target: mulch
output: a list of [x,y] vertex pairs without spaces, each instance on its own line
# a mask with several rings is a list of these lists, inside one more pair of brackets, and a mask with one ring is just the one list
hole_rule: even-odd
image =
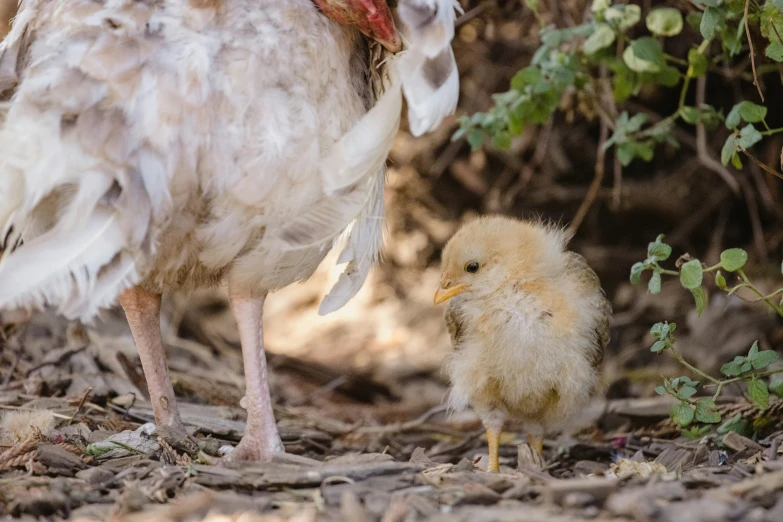
[[[695,442],[682,439],[665,419],[670,403],[664,398],[609,400],[591,426],[573,437],[547,440],[544,462],[534,459],[518,426],[508,426],[501,449],[501,473],[491,475],[481,469],[486,461],[484,432],[475,417],[451,416],[437,403],[417,414],[379,393],[369,405],[351,397],[359,390],[394,390],[393,386],[346,374],[308,395],[309,400],[287,401],[284,392],[297,387],[298,369],[309,366],[287,357],[276,388],[276,414],[287,453],[266,464],[249,464],[233,469],[212,465],[222,446],[237,443],[244,429],[244,410],[236,406],[242,389],[225,383],[234,379],[218,369],[209,372],[209,350],[196,360],[190,351],[170,347],[170,365],[177,369],[175,382],[201,381],[201,389],[223,389],[209,394],[185,393],[180,406],[185,424],[199,442],[199,455],[186,455],[170,447],[153,433],[151,405],[145,399],[137,362],[128,358],[119,367],[114,362],[124,359],[126,332],[110,338],[43,313],[25,328],[13,324],[4,329],[3,374],[0,409],[6,416],[0,436],[0,513],[24,520],[241,521],[396,521],[627,520],[654,521],[783,520],[783,460],[778,460],[783,433],[768,425],[762,439],[752,440],[731,432],[719,443],[714,435]],[[728,398],[718,406],[725,415],[740,413],[752,420],[755,412],[742,398]],[[18,426],[29,410],[46,410],[35,422],[41,429]],[[335,372],[322,368],[318,382],[328,381]],[[339,384],[354,383],[340,391]],[[772,409],[783,407],[773,400]]]

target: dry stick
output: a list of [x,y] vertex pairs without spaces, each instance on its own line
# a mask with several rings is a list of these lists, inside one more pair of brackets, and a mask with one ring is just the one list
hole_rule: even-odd
[[748,20],[749,8],[749,0],[745,0],[744,13],[744,19],[745,31],[749,46],[749,50],[753,75],[753,82],[756,87],[762,102],[766,101],[765,100],[760,86],[758,80],[755,61],[754,49],[750,32]]
[[458,27],[481,15],[488,7],[493,6],[497,2],[492,1],[490,2],[484,2],[478,5],[469,11],[465,13],[456,19],[455,23],[455,27]]
[[755,246],[760,261],[763,265],[768,262],[768,253],[765,242],[763,228],[761,223],[757,201],[750,185],[746,178],[741,181],[743,195],[746,201],[748,209],[748,213],[751,223]]
[[[618,154],[615,154],[613,163],[614,175],[612,194],[612,209],[617,212],[620,208],[622,190],[622,164],[620,163]],[[618,60],[622,59],[622,54],[624,50],[624,44],[622,40],[619,39],[616,50],[616,57]],[[614,96],[606,96],[610,102],[610,109],[613,114],[617,113]]]
[[[591,206],[599,192],[605,173],[606,142],[609,137],[609,125],[608,118],[603,114],[601,114],[600,123],[600,134],[597,149],[597,155],[594,178],[589,187],[586,195],[568,229],[570,235],[574,235],[586,216]],[[604,83],[607,77],[607,69],[605,65],[602,65],[600,71],[600,84],[602,89],[604,89]]]
[[447,410],[447,405],[437,405],[428,410],[417,418],[411,421],[386,425],[376,426],[362,427],[355,430],[355,433],[365,434],[386,433],[393,433],[402,432],[417,428],[425,424],[432,416]]
[[[776,171],[762,162],[749,152],[747,149],[740,147],[740,150],[749,158],[761,168],[765,171],[779,178],[783,179],[783,174]],[[783,150],[781,156],[783,164]]]
[[80,413],[83,406],[87,398],[92,391],[92,387],[88,387],[82,397],[78,404],[77,409],[73,416],[68,420],[67,425],[71,425],[76,416]]
[[601,118],[600,127],[600,134],[597,152],[597,157],[594,177],[588,189],[587,193],[574,218],[569,227],[569,234],[574,235],[586,216],[591,206],[599,192],[605,173],[605,158],[606,154],[605,145],[609,135],[609,127],[604,118]]
[[[708,149],[706,139],[706,132],[703,123],[697,123],[697,133],[696,142],[697,156],[703,166],[719,175],[729,186],[735,194],[740,194],[740,189],[739,183],[731,173],[718,161],[711,156]],[[702,76],[697,79],[696,100],[696,106],[699,107],[705,103],[706,80],[706,76]]]

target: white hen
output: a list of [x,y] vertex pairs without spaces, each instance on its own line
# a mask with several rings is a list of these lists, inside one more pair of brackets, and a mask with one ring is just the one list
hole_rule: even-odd
[[[354,223],[340,261],[349,263],[344,275],[324,302],[323,313],[337,309],[359,290],[380,249],[385,161],[399,123],[402,89],[429,130],[449,113],[416,87],[427,68],[397,70],[397,59],[376,46],[372,55],[367,40],[355,26],[339,25],[326,17],[331,0],[302,0],[162,0],[154,3],[131,0],[23,0],[11,32],[0,46],[0,97],[8,110],[0,122],[0,223],[7,250],[0,263],[0,308],[38,309],[51,304],[68,317],[88,320],[119,300],[124,307],[141,356],[158,427],[178,442],[187,442],[166,366],[159,326],[160,294],[227,282],[242,341],[247,391],[248,427],[235,459],[264,459],[283,449],[275,425],[267,386],[261,322],[265,294],[311,275],[339,235]],[[389,12],[378,0],[351,0],[365,18]],[[418,52],[417,36],[410,37],[405,57]],[[453,25],[453,16],[430,23]],[[425,23],[408,34],[432,30]],[[383,44],[395,48],[393,35]],[[450,36],[439,44],[449,48]]]

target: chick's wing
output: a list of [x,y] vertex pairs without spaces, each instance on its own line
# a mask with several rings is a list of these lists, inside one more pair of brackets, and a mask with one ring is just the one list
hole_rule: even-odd
[[610,335],[610,317],[612,313],[611,304],[607,298],[597,275],[589,266],[583,256],[573,252],[568,252],[567,269],[568,275],[576,280],[585,295],[594,294],[595,304],[599,313],[591,355],[591,362],[595,368],[603,361],[605,347],[608,343]]
[[445,322],[452,341],[453,347],[458,350],[465,331],[464,320],[459,312],[455,302],[452,300],[446,308],[444,315]]

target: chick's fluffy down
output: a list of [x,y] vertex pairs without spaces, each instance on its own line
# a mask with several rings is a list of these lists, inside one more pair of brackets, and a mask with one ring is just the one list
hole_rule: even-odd
[[[596,275],[580,255],[566,250],[568,238],[563,230],[554,226],[495,216],[478,219],[464,226],[448,243],[443,254],[443,284],[466,284],[466,290],[450,300],[445,317],[456,350],[446,364],[452,384],[449,405],[457,411],[471,405],[485,421],[489,415],[518,419],[548,431],[563,429],[596,392],[598,385],[597,367],[608,339],[610,307]],[[470,274],[466,266],[477,262],[481,268]]]

